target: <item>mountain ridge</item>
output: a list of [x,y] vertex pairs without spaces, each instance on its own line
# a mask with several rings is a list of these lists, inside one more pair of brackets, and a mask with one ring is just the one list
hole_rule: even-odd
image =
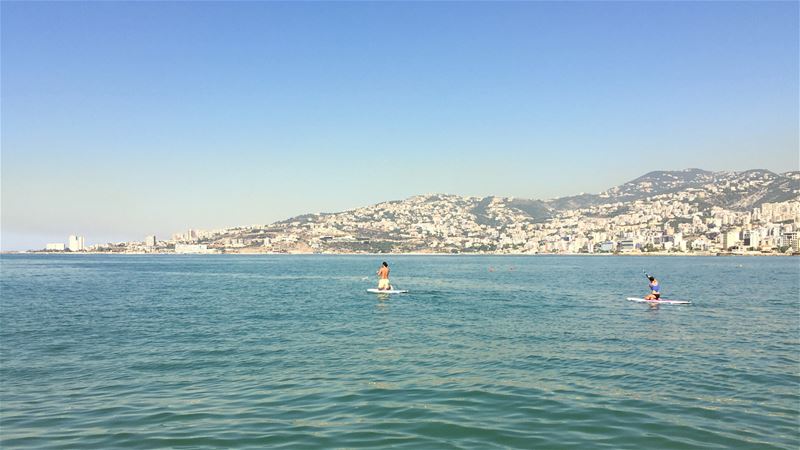
[[[484,216],[481,212],[484,205],[495,198],[508,199],[517,208],[523,211],[530,212],[532,217],[545,217],[556,211],[580,209],[604,203],[634,200],[677,192],[683,189],[698,188],[707,184],[738,182],[745,178],[750,180],[754,176],[759,176],[764,180],[778,181],[777,189],[763,190],[761,198],[746,202],[730,202],[735,210],[742,211],[767,202],[776,202],[787,201],[800,194],[800,171],[790,171],[777,173],[764,169],[750,169],[743,171],[722,171],[714,172],[696,168],[668,171],[662,170],[652,171],[625,183],[608,189],[597,194],[584,193],[545,200],[541,199],[494,195],[481,197],[463,196],[456,194],[432,193],[415,195],[401,200],[392,200],[376,203],[371,206],[403,202],[416,198],[425,198],[430,201],[440,198],[481,198],[480,206],[476,210],[476,216]],[[313,213],[292,217],[275,223],[291,222],[305,216],[338,214],[361,209],[366,207],[358,207],[342,211]],[[717,200],[712,206],[725,207],[725,201]]]
[[[338,212],[304,214],[267,225],[229,229],[199,241],[213,248],[229,250],[230,246],[249,247],[247,251],[304,252],[542,252],[583,252],[604,241],[633,242],[637,245],[665,245],[674,233],[692,238],[692,245],[707,246],[718,241],[732,227],[745,225],[769,216],[769,220],[800,220],[800,170],[779,174],[761,169],[733,172],[712,172],[699,169],[686,169],[678,171],[653,171],[597,194],[582,194],[546,200],[495,196],[480,197],[438,193],[417,195],[401,200],[391,200]],[[783,229],[766,228],[755,236],[782,236]],[[762,215],[758,208],[767,203],[781,205],[790,201],[789,207],[769,208]],[[730,245],[730,235],[722,243]]]
[[413,196],[400,200],[391,200],[337,212],[306,213],[264,225],[242,226],[210,231],[194,230],[173,235],[171,240],[149,245],[135,242],[94,246],[100,251],[130,252],[335,253],[577,253],[646,251],[721,252],[744,248],[750,251],[771,253],[800,252],[797,236],[800,229],[800,170],[777,173],[762,169],[714,172],[692,168],[676,171],[652,171],[596,194],[585,193],[552,199],[539,199],[493,196],[466,196],[433,193]]

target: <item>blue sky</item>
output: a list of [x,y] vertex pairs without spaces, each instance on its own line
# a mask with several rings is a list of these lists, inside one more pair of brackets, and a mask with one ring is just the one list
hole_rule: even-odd
[[653,170],[697,167],[709,170],[798,170],[799,32],[797,2],[392,3],[126,2],[1,2],[2,249],[38,248],[77,232],[90,243],[140,239],[152,232],[163,238],[178,230],[266,223],[307,212],[335,211],[430,192],[545,198],[600,191]]

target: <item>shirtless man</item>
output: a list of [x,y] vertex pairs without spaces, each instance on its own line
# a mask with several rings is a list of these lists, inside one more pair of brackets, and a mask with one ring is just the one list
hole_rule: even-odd
[[382,265],[377,272],[379,279],[378,290],[391,290],[392,288],[389,282],[389,274],[390,270],[387,263],[383,261]]

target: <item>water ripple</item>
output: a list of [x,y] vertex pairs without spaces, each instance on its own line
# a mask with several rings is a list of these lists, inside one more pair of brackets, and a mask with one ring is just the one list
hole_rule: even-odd
[[[478,449],[495,448],[715,448],[792,449],[800,448],[800,334],[797,320],[799,283],[797,258],[714,258],[392,257],[396,283],[412,293],[397,297],[367,295],[363,274],[372,274],[378,261],[371,257],[291,256],[228,257],[14,256],[2,255],[0,285],[0,448],[343,448],[366,447]],[[694,299],[695,306],[652,308],[623,301],[625,297],[642,292],[641,265],[657,272],[670,296]],[[584,282],[567,283],[579,274],[581,280],[594,280],[593,292],[587,297]],[[718,284],[732,287],[723,299],[715,295]],[[747,260],[747,273],[735,266]]]

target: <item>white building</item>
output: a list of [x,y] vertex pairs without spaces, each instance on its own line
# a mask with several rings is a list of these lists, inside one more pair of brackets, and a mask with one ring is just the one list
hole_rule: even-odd
[[154,235],[148,235],[150,236],[146,236],[144,241],[144,245],[150,247],[155,247],[156,245],[156,236]]
[[693,240],[691,243],[691,249],[698,251],[708,251],[711,247],[711,242],[705,237],[702,236]]
[[46,250],[51,251],[65,251],[66,247],[64,243],[49,243],[47,244],[46,245]]
[[209,250],[206,244],[175,244],[175,253],[186,254],[209,253],[213,253],[213,250]]
[[785,232],[781,237],[781,245],[790,247],[794,251],[800,251],[800,241],[798,241],[798,232],[794,231],[792,232]]
[[74,252],[77,251],[83,251],[85,248],[85,241],[83,236],[69,235],[69,242],[68,246],[69,250]]
[[760,232],[757,230],[753,229],[748,232],[749,242],[749,247],[752,247],[757,249],[760,247],[760,243],[762,239]]
[[726,232],[722,233],[721,238],[721,244],[723,249],[727,250],[739,244],[740,238],[740,229],[733,229]]
[[766,219],[773,222],[778,222],[792,219],[796,220],[800,219],[800,202],[794,201],[788,201],[790,202],[774,203],[765,203],[761,205],[761,216]]

